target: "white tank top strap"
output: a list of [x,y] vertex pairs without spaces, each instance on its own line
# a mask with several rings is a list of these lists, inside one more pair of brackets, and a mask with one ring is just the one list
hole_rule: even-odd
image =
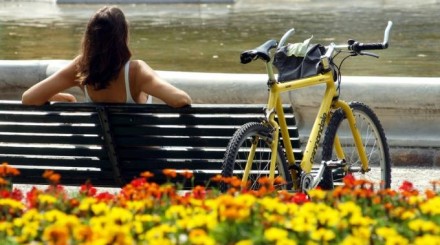
[[128,61],[125,66],[124,71],[125,72],[124,76],[125,80],[126,98],[126,103],[136,103],[133,99],[131,95],[130,87],[129,76],[129,67],[130,61]]
[[92,103],[92,101],[88,94],[86,85],[84,85],[85,100],[85,102],[90,103]]

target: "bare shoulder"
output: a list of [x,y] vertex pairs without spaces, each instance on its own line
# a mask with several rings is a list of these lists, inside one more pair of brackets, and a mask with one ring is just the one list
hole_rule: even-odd
[[139,80],[144,81],[142,82],[149,81],[155,79],[156,75],[155,71],[144,61],[142,60],[132,60],[130,63],[130,74],[134,74],[135,80]]
[[131,61],[130,62],[130,70],[132,71],[136,71],[138,72],[144,70],[150,70],[151,68],[145,61],[141,60],[133,60]]

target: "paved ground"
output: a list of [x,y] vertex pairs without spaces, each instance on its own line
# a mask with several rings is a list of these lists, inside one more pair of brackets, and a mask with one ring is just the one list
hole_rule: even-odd
[[[422,191],[428,188],[432,188],[430,181],[436,180],[440,180],[440,168],[403,167],[394,167],[392,170],[392,188],[397,189],[405,180],[409,181],[413,183],[416,189]],[[121,189],[117,188],[99,188],[100,192],[104,191],[108,191],[112,193],[118,192]],[[29,185],[14,185],[23,191],[27,191],[32,187]],[[78,189],[78,187],[70,187],[66,187],[69,192],[76,192]],[[44,188],[45,186],[38,185],[37,188]],[[440,189],[440,185],[436,188]]]
[[[402,183],[402,182],[406,180],[412,182],[418,190],[424,190],[428,188],[432,188],[430,181],[436,180],[440,180],[440,168],[424,168],[412,167],[406,168],[408,167],[394,167],[392,170],[392,188],[398,188]],[[440,189],[440,185],[436,188]]]

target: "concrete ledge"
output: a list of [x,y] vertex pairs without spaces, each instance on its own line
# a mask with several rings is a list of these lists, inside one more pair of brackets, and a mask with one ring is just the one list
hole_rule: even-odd
[[[355,100],[363,102],[368,105],[376,112],[384,127],[392,153],[393,163],[397,165],[430,166],[440,166],[440,78],[418,77],[361,77],[347,76],[342,78],[341,93],[341,98],[347,101]],[[267,98],[266,74],[240,74],[158,71],[160,75],[171,83],[189,92],[195,103],[265,103]],[[0,87],[3,99],[20,99],[22,93],[26,88],[48,76],[67,64],[67,60],[28,60],[18,61],[0,60]],[[299,121],[300,135],[308,135],[324,90],[323,85],[310,88],[298,90],[290,94],[286,94],[285,101],[290,101],[294,107]],[[82,92],[78,89],[72,91],[79,99],[83,98]],[[303,143],[308,139],[302,138]]]
[[233,3],[236,1],[234,0],[56,0],[56,3],[61,4],[103,4],[101,3],[110,4],[144,4],[142,3],[149,4],[174,4],[179,3],[188,4],[193,3],[197,4],[216,3]]

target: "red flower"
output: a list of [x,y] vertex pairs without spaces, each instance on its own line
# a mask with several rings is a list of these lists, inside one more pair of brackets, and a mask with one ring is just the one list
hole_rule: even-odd
[[29,208],[36,208],[38,203],[37,196],[38,198],[39,193],[41,193],[40,189],[39,191],[34,185],[30,191],[26,193],[26,200],[28,204]]
[[112,194],[108,192],[102,192],[104,193],[99,193],[96,197],[97,200],[102,202],[106,202],[106,203],[114,199],[115,196]]
[[136,178],[132,180],[130,184],[135,188],[138,188],[142,186],[146,183],[147,183],[145,178]]
[[343,181],[345,185],[345,186],[350,187],[354,187],[356,183],[356,181],[355,177],[351,174],[347,174],[343,179]]
[[204,199],[206,196],[206,191],[205,187],[201,186],[198,185],[193,188],[192,193],[193,197],[197,199]]
[[414,191],[414,187],[412,183],[408,181],[404,181],[400,187],[399,186],[399,190],[404,191],[410,192]]
[[297,204],[302,204],[309,201],[309,200],[308,196],[304,193],[303,192],[299,192],[295,194],[294,194],[291,200],[292,201]]
[[91,183],[87,182],[86,184],[80,186],[80,190],[79,191],[80,193],[85,195],[89,197],[92,197],[96,195],[97,191],[97,190]]

